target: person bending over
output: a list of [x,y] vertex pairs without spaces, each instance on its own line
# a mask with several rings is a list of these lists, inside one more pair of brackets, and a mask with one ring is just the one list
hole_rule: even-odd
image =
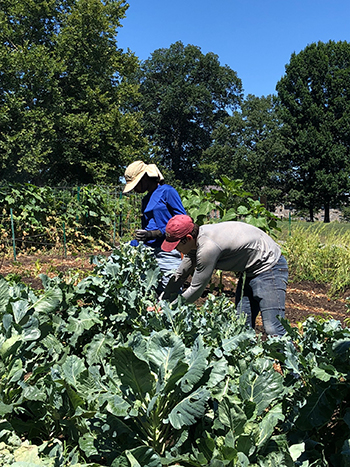
[[288,268],[286,260],[282,254],[279,246],[272,238],[260,229],[244,222],[232,221],[199,226],[187,215],[175,215],[167,224],[165,233],[166,237],[161,247],[164,252],[171,251],[175,248],[184,255],[182,262],[166,287],[162,299],[167,300],[179,293],[181,287],[187,278],[192,275],[191,285],[180,295],[189,303],[193,303],[200,297],[211,278],[214,269],[239,273],[239,279],[236,291],[236,307],[238,313],[245,313],[247,317],[247,323],[254,329],[257,316],[260,311],[265,331],[268,335],[283,336],[286,331],[277,316],[285,317],[285,299],[288,276]]

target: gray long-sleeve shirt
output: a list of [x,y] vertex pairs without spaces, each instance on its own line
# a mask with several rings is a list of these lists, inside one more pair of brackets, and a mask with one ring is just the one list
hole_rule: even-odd
[[174,276],[168,285],[164,293],[164,298],[168,298],[173,293],[178,293],[181,287],[189,275],[192,275],[191,286],[181,295],[190,303],[195,302],[202,294],[212,275],[214,269],[237,272],[246,272],[247,277],[253,277],[273,267],[279,260],[281,253],[280,248],[273,239],[257,227],[242,222],[231,221],[200,226],[197,241],[197,249],[193,250],[184,257]]

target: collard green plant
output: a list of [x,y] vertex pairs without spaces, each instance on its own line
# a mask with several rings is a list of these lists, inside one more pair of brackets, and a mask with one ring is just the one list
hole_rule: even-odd
[[177,303],[156,302],[155,289],[159,276],[158,266],[149,250],[143,244],[135,248],[125,243],[108,258],[94,257],[95,268],[92,274],[77,284],[64,282],[61,277],[50,278],[42,276],[44,289],[40,294],[20,283],[11,283],[0,277],[0,459],[5,459],[9,466],[15,465],[19,449],[29,457],[20,460],[51,467],[86,466],[216,466],[329,466],[347,465],[349,457],[350,331],[334,321],[306,320],[301,333],[284,319],[287,335],[281,338],[270,337],[264,342],[246,325],[244,316],[237,316],[234,306],[224,295],[218,299],[210,294],[202,307],[188,305],[179,299]]

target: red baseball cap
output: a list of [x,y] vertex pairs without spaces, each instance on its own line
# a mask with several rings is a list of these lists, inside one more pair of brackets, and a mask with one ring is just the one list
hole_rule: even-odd
[[161,249],[164,251],[169,252],[176,248],[182,238],[183,238],[187,235],[192,233],[194,225],[194,223],[191,217],[187,215],[176,215],[168,221],[165,234],[166,238],[161,245]]

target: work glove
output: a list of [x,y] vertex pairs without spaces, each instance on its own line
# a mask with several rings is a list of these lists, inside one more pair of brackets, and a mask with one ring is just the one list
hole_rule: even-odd
[[162,232],[161,234],[160,230],[152,230],[148,231],[143,229],[139,229],[135,231],[135,236],[136,240],[140,242],[140,241],[144,242],[150,239],[153,239],[162,236]]

